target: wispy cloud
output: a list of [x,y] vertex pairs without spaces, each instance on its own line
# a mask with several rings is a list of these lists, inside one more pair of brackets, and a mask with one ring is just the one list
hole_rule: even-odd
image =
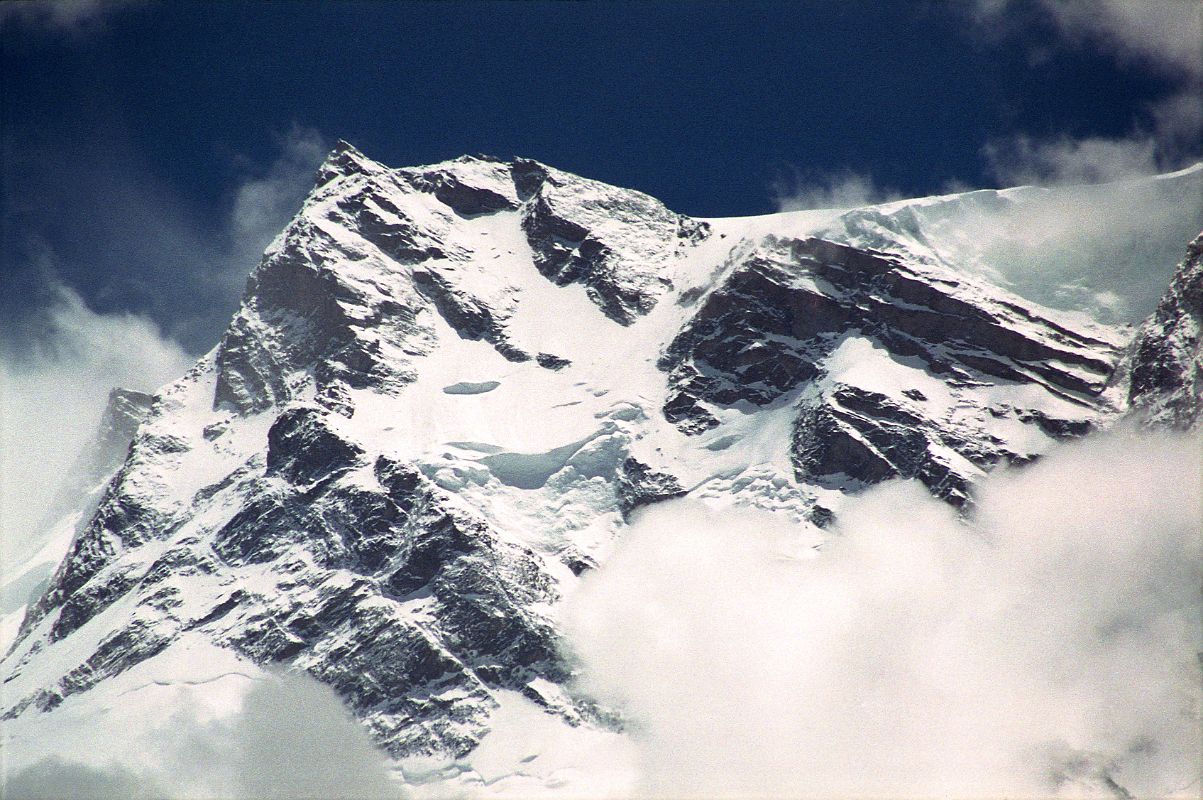
[[279,156],[264,170],[252,168],[236,191],[229,219],[229,235],[236,253],[260,254],[274,236],[279,233],[284,224],[297,210],[301,199],[311,187],[316,168],[330,149],[322,135],[314,129],[293,125],[287,134],[277,137]]
[[[105,150],[81,172],[71,172],[73,162],[60,154],[25,166],[16,168],[19,178],[7,212],[17,246],[8,252],[13,290],[6,299],[8,322],[0,336],[0,553],[11,553],[30,544],[64,473],[94,432],[111,387],[151,391],[183,373],[195,352],[213,346],[263,248],[298,208],[325,150],[321,135],[310,129],[295,127],[278,138],[279,154],[267,166],[244,161],[219,224],[207,224],[169,187],[150,173],[128,148]],[[47,208],[56,209],[72,241],[47,242],[36,224],[27,224]]]
[[1064,137],[1053,140],[1034,140],[1024,134],[1008,140],[995,140],[982,149],[990,170],[1003,185],[1034,184],[1080,184],[1101,183],[1154,174],[1157,170],[1156,144],[1152,137],[1114,139],[1094,137],[1082,139]]
[[[1167,80],[1172,88],[1167,96],[1135,111],[1130,132],[1123,136],[1074,138],[1066,135],[1038,140],[1024,134],[993,139],[982,150],[992,174],[1003,184],[1032,183],[1044,185],[1099,182],[1175,169],[1200,157],[1199,142],[1203,134],[1203,11],[1197,3],[1181,0],[1037,0],[1036,7],[1069,45],[1112,54],[1117,61],[1151,70]],[[1025,5],[1015,0],[979,0],[972,5],[980,28],[989,36],[1030,21],[1016,11]],[[1036,44],[1037,52],[1046,45]]]
[[870,174],[847,170],[832,172],[809,172],[796,168],[788,168],[780,173],[771,186],[774,202],[778,211],[788,211],[814,209],[850,208],[901,198],[898,193],[878,185]]
[[1200,503],[1199,441],[1117,435],[1067,446],[1032,467],[991,477],[982,488],[978,516],[969,526],[914,484],[888,484],[849,504],[817,557],[806,558],[809,535],[771,516],[744,511],[722,514],[684,500],[650,508],[629,531],[611,560],[585,580],[567,615],[587,690],[626,712],[639,753],[645,796],[968,797],[1120,796],[1116,784],[1138,796],[1194,796],[1201,748],[1198,714]]
[[52,287],[53,303],[25,319],[21,337],[0,343],[0,519],[0,560],[28,550],[37,540],[38,527],[69,468],[93,435],[112,386],[148,391],[181,374],[192,359],[145,316],[122,313],[102,315],[89,310],[77,293],[61,285]]
[[47,30],[78,34],[87,33],[103,27],[105,19],[113,14],[126,8],[142,4],[145,0],[8,0],[0,5],[0,28],[10,25],[19,24]]
[[192,200],[153,170],[120,125],[100,125],[91,140],[74,144],[47,138],[27,127],[6,132],[8,157],[6,210],[9,232],[3,247],[11,270],[3,279],[21,286],[2,299],[5,307],[20,315],[36,297],[45,271],[38,261],[46,251],[53,254],[55,278],[78,292],[94,308],[130,310],[146,314],[195,354],[213,347],[265,245],[299,207],[325,149],[319,132],[297,126],[277,138],[276,155],[264,164],[237,156],[229,159],[224,203],[208,207]]
[[1198,4],[1188,0],[1054,0],[1042,0],[1042,4],[1064,35],[1091,45],[1111,48],[1118,57],[1152,67],[1171,77],[1203,78],[1203,13]]

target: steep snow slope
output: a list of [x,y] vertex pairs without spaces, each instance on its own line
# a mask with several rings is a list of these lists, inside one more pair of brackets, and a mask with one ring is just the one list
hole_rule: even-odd
[[525,703],[591,736],[619,726],[607,711],[571,691],[572,666],[559,648],[558,610],[582,573],[603,562],[632,510],[686,492],[715,506],[755,506],[802,522],[803,547],[817,544],[848,493],[895,476],[916,477],[936,496],[962,509],[971,506],[974,481],[996,465],[1027,461],[1116,417],[1127,398],[1108,381],[1127,336],[1116,328],[1034,305],[896,237],[871,250],[808,235],[834,223],[831,213],[703,222],[676,214],[646,195],[579,178],[530,161],[464,158],[428,167],[390,170],[342,143],[325,161],[303,209],[267,250],[222,341],[184,376],[157,394],[121,468],[81,526],[44,594],[31,608],[0,668],[5,726],[15,753],[30,753],[43,715],[83,709],[98,692],[199,642],[248,665],[288,664],[332,686],[392,756],[464,756]]

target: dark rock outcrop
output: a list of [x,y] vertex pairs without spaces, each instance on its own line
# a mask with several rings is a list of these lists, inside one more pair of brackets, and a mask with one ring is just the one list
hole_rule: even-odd
[[617,476],[617,489],[621,511],[625,519],[638,507],[684,495],[686,491],[677,479],[669,474],[652,470],[649,466],[632,457],[628,457],[623,462]]
[[[304,406],[285,410],[270,428],[265,469],[201,494],[213,508],[236,504],[234,513],[207,537],[182,538],[149,568],[114,558],[131,534],[149,523],[122,504],[121,482],[114,482],[107,505],[76,541],[51,590],[27,621],[27,627],[56,611],[50,642],[70,634],[119,598],[133,598],[131,627],[114,632],[84,664],[66,674],[49,693],[20,699],[8,712],[15,715],[34,703],[51,706],[162,651],[185,630],[200,630],[260,663],[289,662],[333,686],[393,755],[431,752],[467,753],[485,732],[493,688],[523,691],[536,678],[559,682],[567,678],[552,625],[529,607],[555,600],[554,584],[543,561],[534,552],[501,538],[484,519],[462,506],[410,465],[383,457],[368,461],[359,447],[341,437],[321,410]],[[174,588],[191,574],[213,575],[217,586],[232,586],[234,572],[250,565],[266,569],[267,583],[227,590],[216,596],[184,597]],[[175,529],[162,524],[148,534],[162,539]],[[572,707],[554,709],[575,719]]]
[[[1014,409],[1006,413],[1056,439],[1085,434],[1118,354],[1113,343],[1071,330],[1005,297],[993,295],[946,272],[888,255],[818,240],[778,240],[770,238],[758,248],[734,257],[727,275],[717,287],[699,298],[696,313],[663,352],[658,365],[669,374],[670,389],[663,415],[686,434],[697,434],[719,425],[718,409],[767,407],[827,378],[829,356],[851,336],[865,338],[896,360],[913,365],[954,387],[964,387],[961,405],[977,404],[977,420],[987,420],[986,405],[969,397],[971,387],[995,383],[1030,384],[1077,413],[1062,418],[1038,409]],[[985,433],[982,423],[944,418],[916,388],[896,399],[838,383],[800,404],[792,438],[797,479],[834,487],[865,485],[898,476],[918,478],[941,498],[960,507],[967,502],[970,481],[997,462],[1027,460]]]
[[1072,331],[1017,304],[976,296],[950,277],[928,274],[898,258],[819,240],[770,240],[765,247],[740,260],[720,286],[708,294],[689,323],[669,345],[659,363],[670,374],[674,389],[668,403],[683,406],[680,394],[722,407],[744,402],[764,406],[819,374],[818,364],[850,331],[877,337],[892,353],[920,358],[936,373],[967,381],[981,376],[1036,383],[1058,395],[1086,399],[1102,392],[1115,362],[1112,344]]
[[218,373],[214,406],[243,413],[258,412],[292,399],[298,374],[312,371],[318,395],[337,394],[343,386],[395,391],[413,379],[409,358],[427,353],[433,345],[432,331],[417,316],[427,304],[410,281],[363,284],[352,271],[337,266],[344,257],[342,246],[310,221],[299,218],[290,225],[278,249],[269,253],[248,283],[244,302],[219,345],[216,356]]
[[362,454],[362,449],[339,436],[329,427],[323,414],[317,409],[300,407],[287,410],[277,418],[268,433],[267,474],[280,476],[296,484],[313,483],[334,473],[351,467]]
[[1203,232],[1188,245],[1186,257],[1175,273],[1170,287],[1153,314],[1137,331],[1125,365],[1129,400],[1135,414],[1146,423],[1184,429],[1196,426],[1203,411],[1203,268]]
[[849,386],[841,386],[828,397],[800,405],[792,440],[792,454],[799,482],[813,482],[833,488],[845,488],[848,480],[861,485],[876,483],[893,477],[917,478],[937,496],[959,508],[969,501],[969,476],[952,461],[957,456],[980,456],[980,450],[971,446],[968,453],[957,453],[954,447],[960,440],[947,441],[939,426],[883,395]]
[[708,234],[706,225],[672,212],[647,195],[569,176],[532,161],[516,160],[513,167],[515,185],[524,202],[523,224],[538,271],[557,284],[582,283],[590,296],[608,317],[626,326],[651,309],[672,284],[659,269],[679,246],[703,240]]

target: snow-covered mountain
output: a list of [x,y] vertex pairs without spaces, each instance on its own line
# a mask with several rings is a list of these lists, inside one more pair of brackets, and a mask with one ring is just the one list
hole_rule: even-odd
[[[1113,424],[1134,407],[1151,424],[1195,425],[1200,411],[1200,239],[1196,239],[1161,306],[1138,331],[1045,306],[993,284],[983,263],[958,264],[956,242],[971,234],[972,208],[1008,202],[1006,193],[979,193],[841,212],[801,212],[761,218],[699,220],[677,214],[647,195],[581,178],[532,161],[466,157],[422,168],[389,169],[342,142],[324,162],[303,208],[266,251],[222,340],[185,375],[150,398],[117,392],[84,484],[117,471],[90,500],[85,487],[54,538],[67,555],[27,604],[5,601],[14,624],[0,670],[6,736],[16,764],[46,751],[47,719],[114,701],[114,694],[164,682],[213,681],[282,663],[327,683],[392,757],[462,758],[482,742],[498,712],[519,695],[576,730],[615,730],[621,721],[573,687],[574,663],[561,646],[559,610],[586,573],[602,564],[638,507],[684,494],[720,508],[758,508],[795,521],[814,546],[854,493],[893,477],[913,478],[962,513],[972,513],[975,483],[996,467],[1032,462],[1061,442]],[[129,441],[124,461],[109,467],[112,452]],[[1198,168],[1177,178],[1198,183]]]

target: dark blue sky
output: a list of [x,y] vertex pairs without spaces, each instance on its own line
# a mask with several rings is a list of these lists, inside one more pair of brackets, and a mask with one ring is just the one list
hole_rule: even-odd
[[580,174],[652,193],[677,210],[704,217],[773,211],[775,186],[800,176],[805,182],[852,170],[901,195],[927,195],[954,185],[999,185],[999,171],[982,150],[998,140],[1128,136],[1155,126],[1150,106],[1182,90],[1182,77],[1137,58],[1119,58],[1101,40],[1064,35],[1039,1],[1011,3],[1006,14],[982,21],[971,3],[938,3],[921,0],[754,2],[733,3],[191,3],[134,4],[73,25],[50,24],[32,14],[1,19],[3,93],[3,312],[12,319],[46,301],[46,287],[58,282],[74,288],[96,311],[131,310],[147,313],[194,350],[211,345],[237,292],[205,271],[247,273],[255,263],[227,241],[230,207],[241,184],[267,172],[289,131],[316,130],[326,142],[345,137],[377,160],[396,166],[437,161],[466,152],[529,156]]

